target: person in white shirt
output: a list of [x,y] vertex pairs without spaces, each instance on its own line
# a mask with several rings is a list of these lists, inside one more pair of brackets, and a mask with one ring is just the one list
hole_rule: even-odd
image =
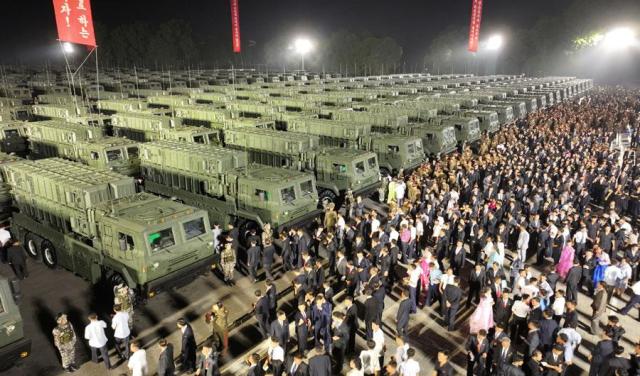
[[407,360],[407,352],[409,348],[409,346],[404,340],[401,336],[396,336],[395,339],[396,347],[397,345],[396,350],[394,355],[394,359],[396,363],[400,366]]
[[362,369],[365,375],[373,375],[381,371],[378,355],[375,350],[376,344],[372,339],[367,342],[367,350],[362,350],[360,354],[359,358],[362,364]]
[[400,374],[403,376],[418,376],[420,372],[420,364],[412,358],[415,356],[415,349],[409,348],[407,351],[407,359],[400,367]]
[[346,376],[364,376],[364,373],[362,369],[362,364],[359,358],[354,358],[349,361],[349,365],[350,369],[347,373]]
[[142,349],[137,341],[133,341],[130,346],[132,355],[130,357],[127,364],[128,368],[131,372],[132,376],[143,376],[147,375],[148,371],[148,365],[146,355],[146,350]]
[[122,309],[121,305],[117,304],[114,307],[115,314],[112,319],[111,327],[114,331],[114,337],[115,347],[119,357],[123,360],[129,359],[129,346],[130,330],[128,322],[129,320],[129,314]]
[[6,249],[9,244],[11,239],[11,235],[9,231],[8,232],[7,227],[8,226],[4,225],[0,228],[0,260],[4,263],[8,262],[7,261],[7,256]]
[[107,342],[108,342],[104,329],[108,326],[104,321],[98,319],[97,315],[95,313],[91,313],[88,317],[90,322],[85,328],[85,338],[88,342],[91,349],[92,359],[93,362],[98,363],[97,353],[99,352],[108,370],[112,368],[108,354]]
[[553,315],[554,320],[559,324],[561,319],[564,315],[566,304],[566,300],[564,296],[564,290],[557,290],[555,295],[555,299],[552,305]]
[[278,375],[282,373],[282,371],[284,364],[284,349],[280,346],[278,338],[274,336],[275,337],[271,337],[267,351],[267,363],[272,367],[274,375]]
[[384,364],[384,360],[385,344],[385,335],[378,322],[374,321],[372,324],[372,338],[375,343],[374,352],[378,353],[379,363],[380,365]]

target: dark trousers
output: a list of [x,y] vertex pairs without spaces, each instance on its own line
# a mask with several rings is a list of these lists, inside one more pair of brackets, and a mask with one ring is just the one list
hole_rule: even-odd
[[640,295],[633,295],[630,300],[620,312],[621,314],[626,315],[627,315],[630,310],[637,304],[640,304]]
[[457,312],[459,307],[456,305],[452,305],[452,306],[448,308],[447,307],[445,312],[444,319],[445,323],[447,323],[447,327],[448,331],[453,331],[454,329]]
[[408,338],[407,337],[407,333],[408,323],[403,325],[397,324],[396,329],[396,334],[404,339]]
[[576,301],[577,303],[578,295],[578,285],[569,284],[567,285],[566,294],[566,300],[569,301]]
[[27,267],[26,263],[12,263],[11,266],[17,278],[21,280],[29,276],[28,275]]
[[257,316],[257,318],[259,330],[263,338],[268,338],[269,334],[269,328],[268,319],[267,317]]
[[409,286],[409,291],[411,304],[411,308],[410,312],[412,313],[416,313],[417,309],[417,287],[413,287]]
[[268,279],[273,279],[272,272],[272,264],[263,264],[263,268],[265,272],[267,280]]
[[111,368],[110,358],[109,360],[107,345],[104,346],[99,348],[91,347],[92,362],[97,363],[99,362],[98,356],[98,352],[100,353],[100,357],[102,358],[107,369]]
[[427,293],[426,305],[430,307],[434,301],[438,299],[439,293],[438,288],[440,287],[437,285],[429,285],[429,287]]
[[116,351],[121,359],[129,359],[129,337],[123,338],[115,338],[114,336],[115,347]]

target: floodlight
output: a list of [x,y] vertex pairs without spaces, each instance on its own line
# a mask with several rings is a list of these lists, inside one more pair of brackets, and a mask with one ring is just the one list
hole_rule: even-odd
[[296,52],[302,55],[306,54],[312,50],[313,46],[310,40],[305,38],[297,38],[294,42],[294,48]]
[[490,50],[498,50],[502,47],[503,43],[503,37],[500,35],[492,35],[487,41],[487,49]]
[[70,54],[74,52],[74,48],[72,44],[68,42],[64,42],[62,45],[64,53]]
[[629,28],[625,27],[622,27],[613,29],[605,34],[603,41],[604,45],[607,49],[614,50],[620,50],[625,49],[633,45],[637,42],[636,38],[635,31]]

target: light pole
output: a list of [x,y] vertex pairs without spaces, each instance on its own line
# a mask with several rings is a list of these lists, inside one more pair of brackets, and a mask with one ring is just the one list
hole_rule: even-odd
[[312,50],[313,46],[312,42],[309,39],[305,38],[297,38],[294,42],[293,46],[296,53],[300,54],[301,58],[301,70],[304,71],[304,60],[305,54],[306,54]]

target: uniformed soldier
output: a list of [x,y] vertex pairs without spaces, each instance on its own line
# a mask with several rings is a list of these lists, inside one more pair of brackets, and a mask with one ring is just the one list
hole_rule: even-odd
[[217,348],[226,351],[228,347],[228,317],[229,313],[227,309],[222,302],[218,302],[212,306],[212,312],[213,316],[211,322],[211,326],[212,334],[214,337],[214,341],[218,344]]
[[325,210],[324,224],[324,228],[331,230],[333,230],[337,221],[337,214],[335,210],[335,205],[333,202],[329,202]]
[[133,328],[134,301],[134,293],[126,284],[122,283],[114,288],[114,305],[120,305],[121,309],[129,314],[129,327]]
[[224,281],[229,282],[233,281],[234,275],[234,271],[236,264],[236,256],[235,251],[232,246],[232,243],[226,243],[222,251],[221,258],[221,266],[224,276]]
[[77,369],[75,365],[75,353],[76,335],[72,325],[68,320],[66,314],[62,313],[59,313],[56,318],[57,325],[52,331],[55,346],[58,350],[61,356],[62,366],[66,372],[75,372]]

